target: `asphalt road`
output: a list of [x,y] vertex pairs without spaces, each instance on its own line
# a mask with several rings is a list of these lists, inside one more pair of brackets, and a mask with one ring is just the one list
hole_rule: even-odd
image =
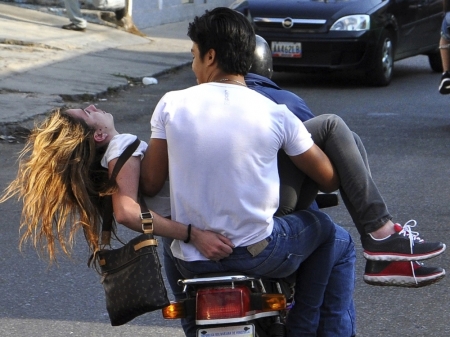
[[[294,91],[303,98],[315,114],[332,113],[340,115],[361,137],[367,149],[373,176],[389,207],[395,221],[402,223],[416,218],[421,236],[428,240],[441,240],[449,244],[449,205],[450,186],[449,182],[450,120],[448,105],[450,97],[437,94],[439,74],[432,73],[424,56],[396,63],[394,79],[390,87],[376,88],[364,86],[359,78],[349,74],[308,75],[276,73],[273,79],[284,88]],[[71,260],[61,257],[58,266],[49,267],[28,245],[21,254],[17,248],[20,205],[13,200],[0,205],[1,216],[0,255],[1,266],[0,281],[2,292],[0,296],[0,336],[80,336],[183,336],[177,322],[164,321],[158,311],[140,317],[123,327],[110,327],[105,308],[103,291],[97,274],[86,267],[87,251],[81,235],[78,240]],[[337,223],[349,230],[357,244],[358,256],[355,298],[357,309],[358,337],[388,337],[431,336],[444,337],[450,335],[448,278],[428,287],[417,289],[368,286],[363,281],[364,261],[357,233],[343,205],[326,210]],[[106,101],[90,102],[114,114],[118,131],[134,133],[144,140],[148,140],[150,115],[160,98],[166,91],[180,89],[195,84],[195,78],[188,67],[179,71],[160,77],[157,85],[143,86],[139,84],[112,94]],[[0,142],[0,188],[3,189],[15,174],[17,153],[23,147],[22,143],[9,143],[4,140]],[[424,263],[443,266],[450,273],[449,252]],[[123,231],[124,238],[131,234]]]

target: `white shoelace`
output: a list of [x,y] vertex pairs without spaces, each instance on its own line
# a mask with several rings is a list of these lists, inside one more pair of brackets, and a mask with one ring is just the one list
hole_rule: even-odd
[[[419,233],[411,230],[411,228],[415,227],[418,223],[414,220],[409,220],[403,225],[402,230],[398,233],[399,235],[408,236],[410,243],[411,254],[413,254],[413,251],[414,241],[417,240],[421,242],[425,241],[419,237]],[[413,223],[412,226],[408,224]]]
[[[413,251],[414,241],[417,240],[421,242],[425,241],[419,237],[419,233],[415,231],[410,230],[417,225],[416,221],[411,219],[412,220],[407,221],[403,226],[401,231],[398,233],[399,235],[408,236],[410,243],[411,254],[413,254]],[[411,269],[412,271],[412,275],[416,284],[418,284],[418,282],[415,274],[414,263],[421,265],[419,262],[415,261],[410,261]],[[409,224],[412,223],[411,225]]]

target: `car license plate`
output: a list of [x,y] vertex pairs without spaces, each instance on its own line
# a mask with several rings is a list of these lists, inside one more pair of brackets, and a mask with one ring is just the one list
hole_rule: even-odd
[[298,58],[302,58],[302,50],[301,43],[299,42],[286,42],[272,41],[271,46],[272,53],[272,57]]
[[232,336],[251,337],[255,337],[254,330],[254,325],[250,324],[251,325],[226,326],[222,327],[211,328],[197,329],[197,337],[204,337],[227,336]]

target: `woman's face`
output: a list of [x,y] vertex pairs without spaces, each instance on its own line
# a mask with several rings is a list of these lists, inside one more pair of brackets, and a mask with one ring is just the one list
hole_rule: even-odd
[[90,105],[83,109],[70,109],[66,111],[66,113],[76,118],[83,119],[86,123],[89,126],[96,130],[99,130],[104,132],[108,132],[108,130],[114,130],[114,120],[112,115],[106,112],[95,107],[95,105]]

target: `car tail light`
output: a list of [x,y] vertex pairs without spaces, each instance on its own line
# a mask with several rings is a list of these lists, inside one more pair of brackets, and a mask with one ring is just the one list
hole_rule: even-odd
[[185,318],[186,316],[185,307],[183,302],[171,302],[171,304],[163,308],[162,309],[162,313],[164,318],[167,319],[174,319]]
[[232,287],[209,288],[197,290],[197,320],[206,320],[221,319],[241,317],[245,316],[250,310],[250,291],[246,286],[240,285]]

